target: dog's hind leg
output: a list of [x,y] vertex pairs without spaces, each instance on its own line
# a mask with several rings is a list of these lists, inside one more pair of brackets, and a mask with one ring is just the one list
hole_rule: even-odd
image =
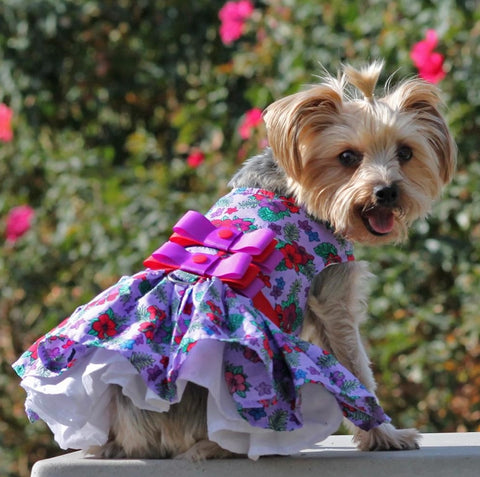
[[111,428],[108,442],[100,448],[90,450],[96,455],[107,458],[167,458],[184,457],[193,460],[202,460],[210,458],[225,457],[231,454],[214,443],[208,440],[206,418],[207,390],[189,382],[183,394],[181,402],[171,406],[169,411],[164,413],[142,410],[134,406],[130,399],[123,394],[121,388],[117,386],[112,386],[111,413]]

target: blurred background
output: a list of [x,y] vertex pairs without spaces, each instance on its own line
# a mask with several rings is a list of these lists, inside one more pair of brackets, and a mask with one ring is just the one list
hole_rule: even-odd
[[373,59],[384,58],[387,64],[381,83],[395,72],[393,80],[417,74],[442,88],[447,116],[459,147],[458,173],[428,220],[417,223],[405,245],[371,249],[356,247],[356,258],[369,260],[377,278],[372,282],[371,320],[364,326],[384,408],[399,426],[415,426],[424,432],[480,431],[480,160],[480,9],[478,0],[278,0],[226,2],[222,0],[1,0],[0,13],[0,475],[25,477],[34,461],[61,453],[43,423],[29,424],[23,410],[24,394],[10,364],[37,338],[122,275],[134,273],[142,268],[142,262],[168,235],[172,225],[189,207],[204,212],[226,188],[227,180],[244,159],[265,146],[265,134],[259,112],[275,99],[315,82],[323,67],[334,73],[343,61],[359,66]]

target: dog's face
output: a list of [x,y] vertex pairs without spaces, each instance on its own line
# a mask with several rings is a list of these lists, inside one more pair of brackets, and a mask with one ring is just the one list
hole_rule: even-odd
[[[373,93],[382,65],[374,64],[359,72],[347,66],[340,81],[329,77],[320,85],[277,101],[267,108],[264,116],[273,153],[289,177],[289,189],[313,216],[331,224],[338,233],[353,241],[368,244],[374,244],[403,240],[411,223],[416,219],[427,215],[434,199],[438,197],[443,186],[451,180],[455,165],[456,149],[448,128],[438,109],[440,103],[437,88],[419,79],[408,80],[381,98],[374,98]],[[347,83],[355,86],[363,92],[364,98],[347,96]]]

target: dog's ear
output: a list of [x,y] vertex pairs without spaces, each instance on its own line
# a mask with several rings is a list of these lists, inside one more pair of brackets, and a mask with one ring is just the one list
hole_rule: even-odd
[[340,110],[342,102],[342,98],[339,92],[327,85],[320,85],[305,91],[288,96],[273,103],[264,111],[264,120],[266,124],[269,143],[272,149],[274,156],[289,176],[295,179],[299,179],[303,167],[302,158],[302,147],[314,139],[315,135],[334,123],[334,118]]
[[444,118],[440,112],[440,106],[442,106],[442,102],[439,95],[439,91],[434,85],[418,79],[414,79],[405,82],[399,86],[393,94],[396,96],[401,110],[414,114],[414,118],[422,128],[422,134],[427,137],[430,144],[438,157],[440,169],[440,176],[444,184],[448,184],[451,180],[455,171],[457,151],[456,145]]

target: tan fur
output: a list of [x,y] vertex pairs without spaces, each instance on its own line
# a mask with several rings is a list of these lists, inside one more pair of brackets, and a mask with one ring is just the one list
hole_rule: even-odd
[[[307,312],[301,337],[318,345],[334,354],[339,361],[357,376],[369,391],[374,392],[377,387],[370,366],[370,362],[362,342],[359,327],[366,317],[367,290],[366,286],[371,275],[365,262],[348,262],[324,269],[316,279],[312,287],[308,304]],[[368,432],[359,429],[355,430],[355,441],[361,450],[414,449],[418,447],[419,433],[414,429],[397,430],[392,424],[384,424]]]
[[374,91],[382,69],[383,67],[383,62],[374,62],[370,65],[368,65],[358,70],[349,65],[344,65],[344,74],[350,84],[354,85],[356,87],[363,93],[364,97],[367,101],[372,102],[374,97]]
[[[454,172],[456,152],[454,142],[439,109],[441,105],[438,90],[432,85],[418,79],[407,80],[393,90],[377,97],[375,89],[383,64],[375,63],[358,71],[347,65],[339,79],[329,76],[325,77],[320,85],[279,100],[268,107],[264,115],[275,164],[268,153],[251,159],[231,183],[235,186],[262,186],[259,169],[265,177],[263,183],[285,194],[290,194],[318,220],[329,222],[339,234],[355,242],[372,245],[404,240],[413,221],[428,214],[433,201],[440,195],[442,187],[450,181]],[[173,405],[168,413],[157,413],[136,409],[117,387],[112,388],[112,424],[109,442],[98,450],[98,454],[107,457],[179,457],[195,460],[227,457],[233,455],[208,439],[206,420],[207,390],[189,383],[180,403]],[[313,281],[308,302],[302,337],[332,352],[341,363],[356,375],[371,392],[375,392],[376,384],[360,334],[360,324],[366,317],[368,266],[362,262],[348,262],[327,267]],[[361,450],[413,449],[418,447],[419,434],[415,429],[397,430],[392,424],[384,424],[369,431],[354,430],[356,443]],[[366,219],[371,212],[391,218],[392,229],[381,230]],[[357,164],[346,166],[340,159],[344,151],[355,151],[362,158]],[[381,203],[378,189],[395,187],[395,197],[387,204]],[[405,146],[412,151],[412,157],[405,161],[400,160],[400,152]],[[364,97],[358,97],[358,89]]]
[[194,461],[207,459],[228,457],[233,455],[207,439],[206,413],[207,401],[207,390],[189,382],[184,392],[181,403],[172,405],[168,413],[160,413],[137,409],[132,403],[129,398],[123,395],[119,386],[111,386],[112,395],[111,406],[111,431],[109,441],[103,446],[99,448],[92,448],[90,452],[100,457],[111,458],[162,458],[183,457]]
[[[437,88],[419,79],[408,80],[400,85],[392,92],[373,101],[362,99],[345,99],[348,80],[361,87],[366,95],[371,94],[379,73],[374,67],[359,71],[347,67],[348,75],[337,82],[332,78],[321,85],[279,100],[267,108],[264,115],[271,147],[277,160],[287,172],[290,192],[315,216],[330,223],[338,233],[353,241],[372,245],[405,239],[410,226],[416,218],[428,216],[433,199],[438,197],[443,186],[451,180],[455,166],[456,149],[445,121],[439,111],[440,100]],[[373,205],[372,191],[375,186],[396,183],[400,185],[400,199],[394,211],[396,218],[394,231],[385,237],[372,236],[362,225],[358,212]],[[359,167],[345,168],[337,158],[344,150],[356,150],[364,156]],[[413,149],[414,158],[401,167],[396,156],[400,145],[407,145]],[[363,70],[367,76],[363,80]]]

